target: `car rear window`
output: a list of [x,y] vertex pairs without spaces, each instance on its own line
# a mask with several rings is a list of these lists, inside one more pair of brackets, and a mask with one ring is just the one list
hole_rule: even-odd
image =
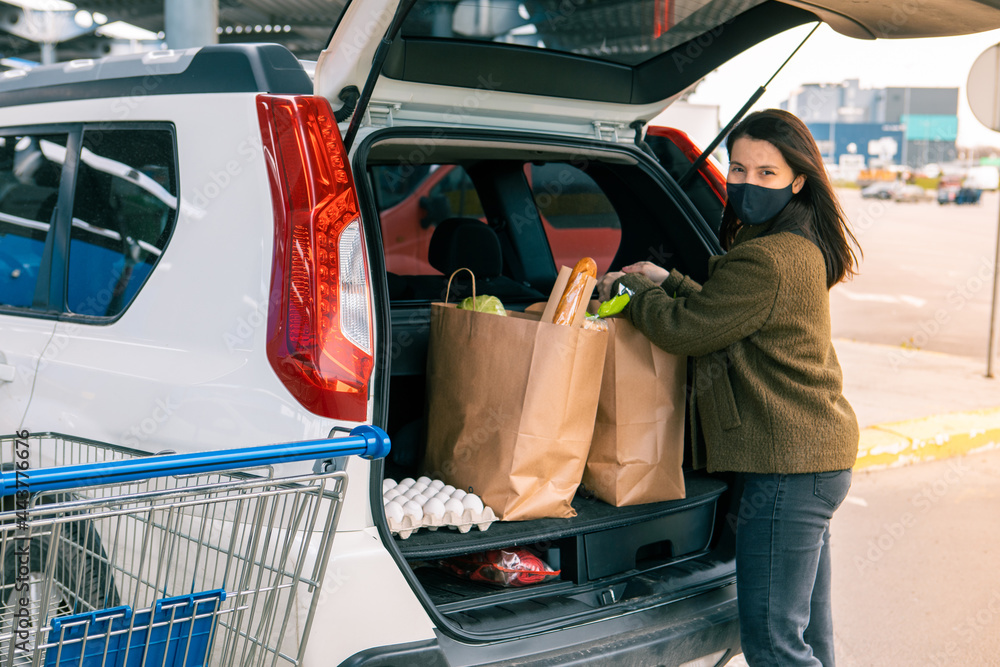
[[[434,164],[417,167],[410,165],[372,166],[371,177],[379,207],[386,269],[390,274],[409,276],[442,275],[430,260],[430,246],[440,222],[453,219],[479,220],[485,224],[487,218],[475,183],[464,167],[457,164]],[[562,265],[573,266],[581,257],[590,256],[596,260],[600,273],[607,271],[621,243],[621,223],[612,203],[596,182],[583,170],[567,162],[532,162],[523,164],[525,193],[538,213],[525,219],[537,219],[542,226],[556,270]],[[511,251],[511,244],[502,244],[506,253]]]
[[621,239],[621,226],[619,218],[610,200],[590,176],[576,166],[566,163],[555,162],[531,165],[528,171],[534,200],[540,214],[556,266],[573,266],[581,257],[589,256],[595,259],[599,276],[607,271],[619,247]]
[[766,0],[547,0],[523,3],[518,0],[462,0],[444,3],[437,0],[419,0],[407,16],[402,29],[403,37],[430,37],[444,39],[489,41],[588,56],[616,63],[632,65],[645,61],[688,41],[715,31],[739,14],[761,4]]
[[0,137],[0,305],[24,308],[32,306],[42,260],[46,238],[56,206],[66,152],[67,134],[13,134]]

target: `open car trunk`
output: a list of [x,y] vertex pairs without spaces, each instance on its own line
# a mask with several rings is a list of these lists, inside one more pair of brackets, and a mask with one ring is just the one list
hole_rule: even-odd
[[[589,621],[727,586],[735,580],[731,518],[738,492],[725,477],[686,470],[687,498],[620,509],[578,495],[575,518],[496,523],[483,532],[422,531],[404,538],[391,536],[380,508],[383,476],[398,479],[423,475],[427,344],[431,303],[443,300],[447,275],[461,266],[477,267],[478,292],[497,296],[508,309],[520,310],[547,297],[560,268],[588,255],[596,260],[599,274],[645,259],[704,280],[708,256],[722,252],[716,239],[721,178],[684,178],[691,158],[669,135],[646,134],[661,163],[634,147],[620,145],[703,76],[736,55],[782,30],[821,20],[843,33],[861,38],[912,37],[974,32],[1000,26],[999,0],[932,0],[901,10],[897,3],[848,0],[695,0],[662,3],[645,0],[590,0],[586,2],[488,0],[369,0],[347,3],[315,71],[315,92],[330,101],[340,120],[350,119],[345,136],[363,208],[375,294],[390,306],[379,309],[373,421],[385,427],[394,441],[390,459],[373,467],[371,503],[381,536],[438,627],[462,640],[494,640]],[[452,578],[437,566],[442,558],[509,546],[526,546],[561,572],[557,580],[515,590]],[[437,231],[471,225],[486,227],[497,235],[491,251],[458,244]],[[452,291],[452,301],[470,294],[463,278]],[[687,195],[678,188],[677,178],[690,185]]]
[[[383,249],[370,258],[375,279],[384,277],[389,319],[380,326],[390,333],[380,353],[384,386],[377,387],[376,423],[384,424],[393,441],[393,451],[372,480],[372,507],[379,507],[383,476],[397,480],[431,473],[424,470],[427,345],[431,302],[444,301],[448,273],[460,266],[477,267],[477,292],[497,296],[508,309],[521,310],[548,297],[560,265],[572,266],[583,255],[595,258],[600,274],[644,258],[703,279],[708,256],[719,252],[712,230],[665,170],[643,153],[629,146],[467,130],[446,132],[396,128],[373,133],[359,147],[353,164],[362,199],[371,207],[370,220],[379,219],[381,244],[369,226],[370,247]],[[573,503],[575,518],[493,523],[487,530],[422,529],[406,537],[390,535],[384,518],[376,513],[376,522],[403,570],[441,626],[466,636],[495,638],[579,622],[684,597],[698,590],[725,585],[733,581],[732,536],[725,518],[732,500],[728,479],[686,469],[687,496],[681,500],[618,508],[578,493]],[[514,546],[526,547],[561,573],[556,580],[513,589],[461,579],[439,567],[440,559]],[[489,226],[499,239],[500,257],[491,249],[449,244],[448,235],[456,218],[466,224]],[[456,277],[449,300],[454,301],[470,294],[469,279]]]

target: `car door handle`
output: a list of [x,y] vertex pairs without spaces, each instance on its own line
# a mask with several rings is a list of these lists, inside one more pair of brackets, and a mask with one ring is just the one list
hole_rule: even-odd
[[0,364],[0,382],[11,382],[15,379],[16,375],[16,370],[15,366],[8,364]]

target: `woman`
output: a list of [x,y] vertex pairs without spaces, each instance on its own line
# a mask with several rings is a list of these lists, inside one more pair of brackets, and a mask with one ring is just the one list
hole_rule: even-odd
[[667,352],[695,357],[693,425],[703,429],[706,453],[695,452],[695,465],[713,471],[735,471],[742,482],[742,497],[735,525],[738,603],[743,651],[750,665],[834,665],[831,601],[829,521],[849,489],[860,434],[855,414],[842,394],[842,375],[831,341],[829,288],[855,272],[854,239],[828,180],[818,148],[804,124],[789,112],[774,109],[754,113],[741,122],[727,138],[730,163],[720,237],[727,254],[709,259],[709,278],[703,285],[644,261],[603,277],[598,287],[604,300],[621,285],[633,293],[623,315]]

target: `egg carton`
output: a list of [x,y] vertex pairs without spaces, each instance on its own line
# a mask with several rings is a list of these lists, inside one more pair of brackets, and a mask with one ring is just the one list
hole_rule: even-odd
[[[388,479],[383,480],[383,500],[386,507],[386,517],[391,532],[405,539],[418,529],[427,528],[433,531],[443,527],[454,528],[465,534],[474,526],[485,531],[497,518],[495,514],[477,495],[422,475],[417,481],[409,477],[399,481]],[[404,514],[399,506],[408,506],[412,510]],[[398,505],[392,513],[388,511],[393,502]],[[414,503],[419,507],[411,507]]]
[[486,531],[497,518],[491,507],[485,506],[482,512],[467,508],[463,513],[451,512],[446,512],[443,516],[427,515],[418,520],[411,515],[406,515],[400,520],[388,518],[390,532],[397,535],[402,539],[406,539],[419,529],[424,528],[435,531],[441,528],[457,529],[461,533],[468,533],[474,525],[481,531]]

